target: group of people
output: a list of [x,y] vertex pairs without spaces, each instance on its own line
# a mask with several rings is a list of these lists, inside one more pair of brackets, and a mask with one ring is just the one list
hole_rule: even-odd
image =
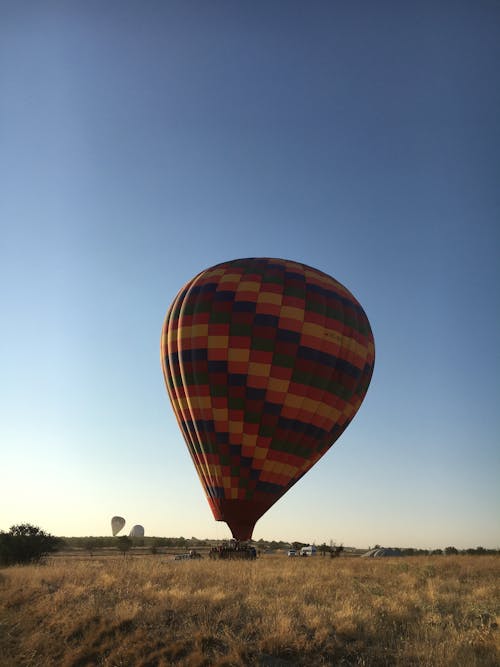
[[240,559],[253,560],[257,558],[257,550],[252,546],[246,544],[234,543],[216,546],[210,549],[209,558],[214,559]]

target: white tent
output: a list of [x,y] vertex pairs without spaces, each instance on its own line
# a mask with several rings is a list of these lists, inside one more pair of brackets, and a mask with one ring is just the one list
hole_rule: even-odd
[[395,557],[402,556],[402,553],[397,549],[380,547],[378,548],[372,549],[362,555],[362,557],[372,558],[389,557]]

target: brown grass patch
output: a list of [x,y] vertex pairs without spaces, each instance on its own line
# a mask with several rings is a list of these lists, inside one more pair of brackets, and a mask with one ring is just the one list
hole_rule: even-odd
[[0,572],[0,663],[5,667],[89,667],[99,665],[109,667],[187,665],[227,667],[241,665],[281,666],[290,665],[436,666],[495,667],[500,664],[499,635],[500,593],[498,589],[500,558],[460,556],[389,559],[312,559],[262,558],[254,562],[170,561],[163,558],[97,558],[75,562],[57,559],[44,566],[11,567]]

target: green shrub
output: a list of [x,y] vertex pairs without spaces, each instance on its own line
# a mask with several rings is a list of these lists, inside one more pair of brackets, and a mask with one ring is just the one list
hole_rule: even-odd
[[57,549],[60,543],[60,539],[49,534],[37,527],[27,523],[11,526],[9,532],[0,532],[0,565],[6,566],[18,564],[35,563],[40,561],[43,557]]

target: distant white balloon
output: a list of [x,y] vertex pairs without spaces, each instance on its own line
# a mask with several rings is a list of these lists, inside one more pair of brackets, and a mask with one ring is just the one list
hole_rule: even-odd
[[144,532],[144,527],[141,525],[134,525],[131,530],[129,534],[129,537],[141,538],[144,537],[145,531]]
[[125,525],[126,522],[124,518],[119,516],[114,516],[111,520],[111,524],[112,532],[113,536],[116,536],[122,529]]

